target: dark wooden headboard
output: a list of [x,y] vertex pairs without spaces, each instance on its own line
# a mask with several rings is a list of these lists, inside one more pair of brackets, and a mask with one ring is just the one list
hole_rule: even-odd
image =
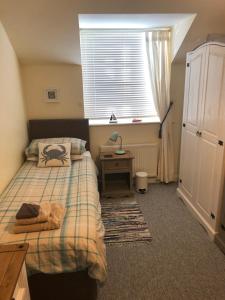
[[28,125],[28,129],[29,141],[32,141],[34,139],[46,138],[61,137],[74,137],[82,139],[87,141],[86,148],[88,150],[90,150],[89,127],[88,119],[37,119],[35,120],[29,120]]

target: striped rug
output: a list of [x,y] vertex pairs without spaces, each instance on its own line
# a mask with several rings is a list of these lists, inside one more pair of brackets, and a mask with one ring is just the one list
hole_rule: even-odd
[[144,217],[140,209],[139,204],[135,203],[121,203],[117,201],[113,202],[112,198],[111,202],[103,200],[101,204],[102,208],[102,217],[105,228],[105,243],[111,244],[112,243],[140,242],[150,242],[152,239],[151,235],[149,231],[147,223],[144,221]]

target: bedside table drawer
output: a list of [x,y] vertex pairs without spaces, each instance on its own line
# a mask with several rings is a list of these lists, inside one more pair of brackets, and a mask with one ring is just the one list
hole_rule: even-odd
[[104,168],[108,170],[113,170],[128,169],[129,167],[129,160],[113,160],[111,161],[105,161],[104,164]]

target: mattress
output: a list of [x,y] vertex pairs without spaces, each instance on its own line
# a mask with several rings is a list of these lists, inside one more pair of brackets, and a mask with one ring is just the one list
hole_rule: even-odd
[[[105,247],[103,239],[104,235],[104,228],[101,218],[101,209],[97,184],[96,167],[90,155],[86,154],[82,160],[72,162],[71,167],[61,167],[37,168],[36,162],[26,161],[1,196],[0,201],[0,243],[29,243],[29,249],[26,258],[26,262],[28,274],[32,274],[41,272],[50,274],[54,273],[71,272],[88,269],[89,276],[97,280],[101,283],[105,281],[106,275],[106,264]],[[67,210],[60,229],[55,230],[30,233],[16,234],[12,233],[12,227],[15,221],[15,217],[16,213],[23,202],[31,202],[40,203],[44,201],[57,202],[62,203]]]

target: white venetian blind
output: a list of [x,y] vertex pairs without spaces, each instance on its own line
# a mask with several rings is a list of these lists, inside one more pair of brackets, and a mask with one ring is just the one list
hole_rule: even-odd
[[84,29],[80,31],[81,55],[83,82],[83,88],[85,117],[92,119],[109,118],[113,112],[117,117],[133,117],[156,116],[156,112],[153,101],[150,85],[150,81],[148,72],[145,36],[145,32],[126,30],[88,30]]

